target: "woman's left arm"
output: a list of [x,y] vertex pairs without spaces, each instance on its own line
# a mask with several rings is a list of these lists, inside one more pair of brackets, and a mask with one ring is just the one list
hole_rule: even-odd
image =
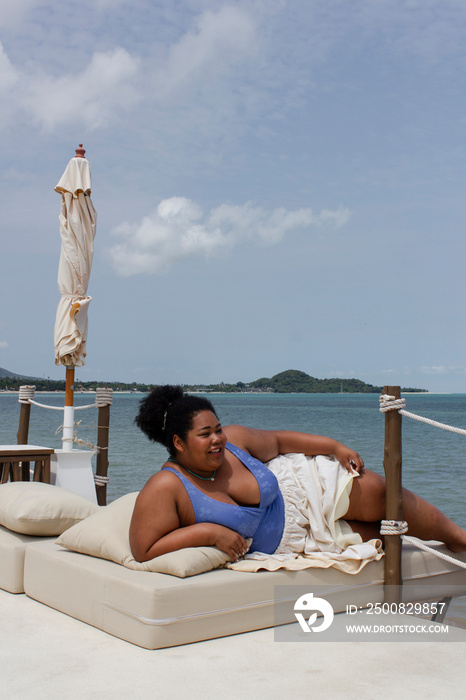
[[228,426],[225,431],[230,441],[245,449],[258,459],[264,462],[269,461],[280,454],[297,453],[302,453],[308,456],[323,455],[334,455],[339,462],[350,472],[354,469],[359,472],[364,466],[364,462],[357,452],[332,438],[304,433],[289,431],[270,431],[247,428],[240,426]]

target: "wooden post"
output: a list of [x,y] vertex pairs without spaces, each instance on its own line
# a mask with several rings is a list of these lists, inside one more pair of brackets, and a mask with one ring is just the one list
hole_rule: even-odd
[[74,398],[74,386],[75,370],[74,366],[66,368],[65,376],[66,380],[65,385],[65,406],[73,406]]
[[[109,460],[108,462],[109,429],[110,415],[110,404],[106,404],[98,407],[98,423],[97,444],[99,449],[96,460],[96,476],[107,477]],[[96,493],[98,505],[106,505],[107,497],[107,483],[96,483]]]
[[20,407],[20,411],[19,428],[17,434],[17,444],[28,444],[28,438],[30,418],[31,405],[28,403],[21,403]]
[[63,450],[67,452],[72,452],[74,439],[74,388],[75,370],[74,366],[66,366],[65,403],[63,417],[63,438],[62,442]]
[[[31,403],[20,402],[20,413],[19,426],[17,434],[17,444],[19,445],[28,444],[28,439],[30,420]],[[21,481],[30,481],[30,462],[23,462],[21,466]]]
[[[398,411],[393,410],[385,413],[385,434],[384,457],[383,463],[386,481],[386,519],[399,521],[403,519],[402,496],[402,418]],[[385,602],[392,603],[397,603],[401,601],[402,574],[401,565],[401,559],[402,541],[400,535],[385,535],[385,583],[384,590]],[[382,392],[400,399],[400,386],[385,386]]]

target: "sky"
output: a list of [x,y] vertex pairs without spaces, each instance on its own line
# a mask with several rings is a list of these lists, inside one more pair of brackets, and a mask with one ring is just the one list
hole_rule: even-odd
[[172,383],[246,382],[294,368],[318,378],[357,378],[373,384],[418,387],[435,392],[466,392],[465,258],[466,4],[461,0],[70,0],[64,3],[41,0],[0,0],[0,254],[0,367],[29,376],[63,378],[65,369],[54,364],[53,330],[59,294],[57,285],[60,195],[53,191],[75,149],[83,142],[92,171],[92,200],[98,215],[93,264],[88,290],[91,297],[86,365],[76,371],[79,380]]

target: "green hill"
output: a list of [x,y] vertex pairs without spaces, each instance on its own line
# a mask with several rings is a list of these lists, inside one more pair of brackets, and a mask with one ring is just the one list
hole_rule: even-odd
[[342,379],[338,378],[326,379],[318,379],[298,370],[287,370],[269,378],[264,378],[251,382],[251,386],[260,389],[270,389],[276,393],[380,393],[383,388],[369,384],[357,379]]
[[21,378],[21,375],[16,374],[9,371],[5,369],[0,367],[0,378],[7,378],[16,379]]
[[[298,370],[287,370],[268,378],[261,378],[248,383],[238,382],[234,384],[227,384],[223,383],[212,385],[185,385],[186,389],[191,391],[232,392],[249,392],[290,393],[380,393],[384,387],[371,385],[357,379],[344,379],[340,378],[324,379],[318,379]],[[427,390],[411,388],[403,388],[402,392],[419,392]]]

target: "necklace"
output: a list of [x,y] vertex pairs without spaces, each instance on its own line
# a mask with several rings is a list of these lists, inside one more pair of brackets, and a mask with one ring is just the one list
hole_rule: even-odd
[[175,459],[169,456],[168,461],[171,461],[175,463],[179,466],[181,467],[194,476],[202,480],[207,481],[214,481],[217,471],[217,469],[214,470],[210,477],[204,477],[197,474],[186,467],[180,463]]

